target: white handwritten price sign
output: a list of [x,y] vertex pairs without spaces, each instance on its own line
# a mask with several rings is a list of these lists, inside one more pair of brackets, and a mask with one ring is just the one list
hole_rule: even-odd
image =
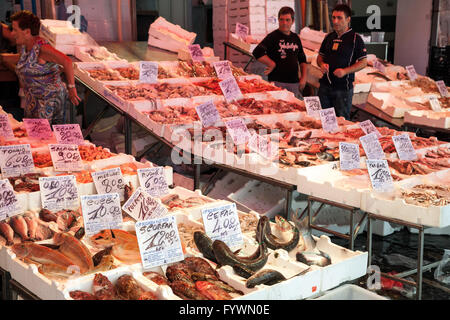
[[372,185],[373,189],[380,192],[390,192],[394,190],[394,186],[392,177],[388,165],[387,160],[366,160],[367,167],[369,175]]
[[11,217],[20,213],[23,212],[19,204],[19,202],[13,189],[13,188],[8,179],[3,179],[5,180],[0,180],[0,221],[7,219],[5,218]]
[[189,45],[188,48],[190,52],[191,57],[194,62],[200,62],[205,61],[203,54],[203,53],[199,44],[195,44],[193,45]]
[[112,194],[92,195],[87,195],[81,196],[81,202],[83,217],[85,231],[88,236],[93,235],[102,230],[109,229],[120,229],[123,223],[121,206],[120,205],[120,197],[118,193],[110,193]]
[[56,139],[59,144],[74,144],[79,145],[84,144],[84,139],[79,124],[66,124],[62,125],[53,125],[53,128]]
[[359,169],[360,167],[360,160],[359,145],[357,144],[347,143],[343,142],[339,142],[340,160],[340,169],[345,171],[348,170]]
[[231,77],[219,82],[219,85],[227,102],[233,102],[233,101],[241,99],[243,96],[236,80],[234,77]]
[[168,210],[164,207],[158,199],[154,198],[147,193],[143,187],[139,187],[122,207],[123,210],[136,220],[138,221],[166,216],[168,214]]
[[304,97],[304,100],[307,112],[308,115],[315,118],[319,118],[320,116],[320,110],[322,110],[320,100],[321,99],[317,96],[313,96],[311,97]]
[[338,131],[339,127],[337,121],[336,114],[334,108],[328,108],[319,111],[320,118],[322,123],[323,130],[326,132],[332,133]]
[[436,84],[440,93],[442,97],[449,97],[449,93],[446,85],[444,81],[442,80],[438,80],[440,81],[436,81]]
[[374,63],[374,68],[375,68],[379,71],[383,73],[385,73],[386,67],[379,61],[377,59]]
[[23,145],[0,146],[0,167],[2,172],[2,176],[5,178],[23,175],[35,171],[35,168],[30,145],[26,144]]
[[139,81],[142,83],[156,83],[158,78],[158,67],[159,67],[157,63],[148,61],[140,61],[140,72]]
[[385,158],[385,155],[380,143],[377,137],[376,133],[371,133],[367,135],[360,138],[361,143],[365,152],[367,159],[374,160],[380,160]]
[[248,142],[248,145],[249,149],[259,154],[263,157],[267,159],[271,159],[275,158],[278,154],[279,149],[279,145],[278,144],[273,142],[269,137],[264,137],[255,133],[253,133]]
[[429,99],[430,105],[432,110],[438,112],[442,111],[442,108],[438,98],[433,96],[430,96]]
[[169,193],[169,191],[165,176],[163,167],[156,167],[154,168],[145,168],[137,170],[140,186],[146,190],[148,194],[154,197],[160,197],[165,195]]
[[9,119],[9,116],[6,114],[0,114],[0,135],[7,140],[10,140],[15,138]]
[[229,61],[217,61],[219,62],[214,62],[213,65],[215,69],[217,75],[219,79],[226,79],[233,76]]
[[55,171],[79,171],[83,170],[83,165],[79,151],[78,145],[60,144],[49,144],[49,148],[53,164]]
[[418,76],[417,75],[416,71],[413,65],[410,65],[405,67],[407,72],[408,76],[412,82],[413,81],[416,80]]
[[225,122],[225,124],[228,132],[232,138],[235,145],[239,145],[247,143],[251,136],[249,131],[244,121],[240,118],[236,118]]
[[376,134],[378,139],[382,137],[378,130],[375,126],[371,121],[372,120],[365,120],[367,121],[360,122],[359,125],[362,130],[366,135],[374,132]]
[[235,247],[243,244],[243,239],[239,220],[235,203],[232,203],[216,207],[204,209],[202,211],[203,221],[206,234],[213,240],[220,240],[225,242],[230,247]]
[[145,270],[167,264],[184,260],[184,256],[179,235],[175,216],[172,215],[160,218],[136,222],[135,227],[143,268]]
[[53,133],[50,126],[49,121],[46,119],[23,119],[24,124],[28,135],[31,138],[42,140],[48,140],[53,138]]
[[246,40],[249,33],[249,28],[246,26],[240,23],[236,23],[236,25],[235,34],[244,41]]
[[64,209],[71,209],[76,210],[79,206],[79,199],[77,185],[75,176],[71,175],[65,176],[41,177],[39,180],[42,207],[52,211],[58,211]]
[[221,118],[219,113],[213,101],[210,101],[203,104],[196,106],[195,108],[203,126],[206,127],[214,126],[217,122],[221,121]]
[[396,150],[400,160],[404,160],[408,161],[415,160],[417,159],[417,155],[412,144],[410,137],[408,134],[401,134],[403,135],[392,136],[392,139],[394,143]]
[[118,193],[120,197],[120,201],[124,201],[124,191],[125,185],[123,176],[120,168],[114,168],[106,170],[93,172],[91,174],[98,194]]

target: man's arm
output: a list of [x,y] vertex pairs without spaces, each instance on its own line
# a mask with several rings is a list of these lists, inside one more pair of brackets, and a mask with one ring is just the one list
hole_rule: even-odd
[[306,63],[302,63],[300,64],[301,74],[299,87],[301,91],[305,88],[306,84],[307,76],[307,68],[308,64]]
[[256,60],[266,65],[267,67],[264,72],[265,76],[271,73],[276,66],[276,64],[267,54],[267,50],[271,45],[271,40],[269,36],[266,36],[257,46],[253,51],[252,53]]
[[271,73],[276,66],[276,63],[266,55],[265,55],[261,57],[256,60],[266,65],[268,67],[264,70],[264,74],[267,75]]
[[348,74],[354,73],[360,70],[361,70],[367,66],[367,58],[365,58],[358,61],[354,64],[346,68],[339,68],[334,71],[334,75],[339,78],[341,78],[347,75]]

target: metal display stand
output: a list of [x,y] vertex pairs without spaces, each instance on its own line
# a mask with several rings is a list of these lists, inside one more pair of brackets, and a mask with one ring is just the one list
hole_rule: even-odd
[[9,288],[11,292],[11,300],[18,300],[19,296],[25,300],[43,300],[41,299],[26,288],[23,286],[18,282],[13,279],[12,279],[10,280],[9,281]]
[[9,283],[11,279],[10,273],[7,271],[1,268],[0,269],[0,283],[1,293],[0,300],[11,300],[11,292],[9,287]]
[[228,42],[223,42],[224,46],[224,60],[227,60],[227,47],[239,52],[246,56],[250,57],[250,59],[247,63],[245,67],[243,68],[244,72],[251,62],[255,60],[254,56],[249,52],[235,45]]
[[[354,243],[362,224],[366,218],[368,214],[365,212],[363,216],[356,226],[354,224],[355,221],[354,216],[358,208],[315,197],[313,196],[308,196],[308,205],[303,211],[298,218],[301,219],[304,215],[306,211],[308,215],[308,224],[309,228],[334,235],[341,238],[345,239],[349,241],[349,249],[353,251],[354,249]],[[349,235],[344,234],[322,227],[313,224],[313,218],[314,220],[325,205],[327,205],[343,209],[349,212],[350,216]],[[320,203],[320,207],[315,211],[314,215],[312,215],[312,205],[314,201]]]
[[[418,249],[417,268],[415,269],[396,274],[395,276],[380,272],[383,277],[384,277],[416,287],[416,299],[421,301],[422,295],[423,272],[424,272],[438,266],[440,261],[429,264],[425,266],[423,265],[424,243],[424,231],[425,227],[422,225],[404,221],[403,220],[395,219],[370,213],[368,214],[367,235],[368,263],[368,267],[371,265],[372,255],[372,220],[379,220],[405,226],[419,230],[418,231]],[[403,278],[415,274],[416,274],[416,281],[411,281]]]

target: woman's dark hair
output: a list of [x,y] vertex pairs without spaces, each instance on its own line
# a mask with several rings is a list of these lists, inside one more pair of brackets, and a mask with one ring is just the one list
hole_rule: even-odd
[[344,12],[346,18],[351,17],[352,12],[349,6],[345,4],[339,4],[331,11],[333,12],[335,11]]
[[39,17],[38,17],[31,12],[26,10],[25,10],[17,12],[10,17],[11,21],[17,21],[19,26],[21,30],[30,29],[32,37],[33,36],[37,36],[39,33],[41,23]]
[[283,15],[290,14],[292,19],[293,20],[294,20],[294,16],[295,16],[294,10],[290,7],[285,6],[287,7],[283,7],[279,10],[278,17],[279,19],[281,15]]

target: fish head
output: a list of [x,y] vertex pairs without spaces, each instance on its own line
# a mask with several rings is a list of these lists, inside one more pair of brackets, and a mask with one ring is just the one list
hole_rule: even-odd
[[27,243],[20,243],[18,244],[14,244],[11,248],[11,250],[15,253],[17,257],[21,258],[26,257],[29,253],[28,247]]
[[292,225],[284,218],[278,215],[275,216],[276,227],[282,232],[286,232],[292,230]]

